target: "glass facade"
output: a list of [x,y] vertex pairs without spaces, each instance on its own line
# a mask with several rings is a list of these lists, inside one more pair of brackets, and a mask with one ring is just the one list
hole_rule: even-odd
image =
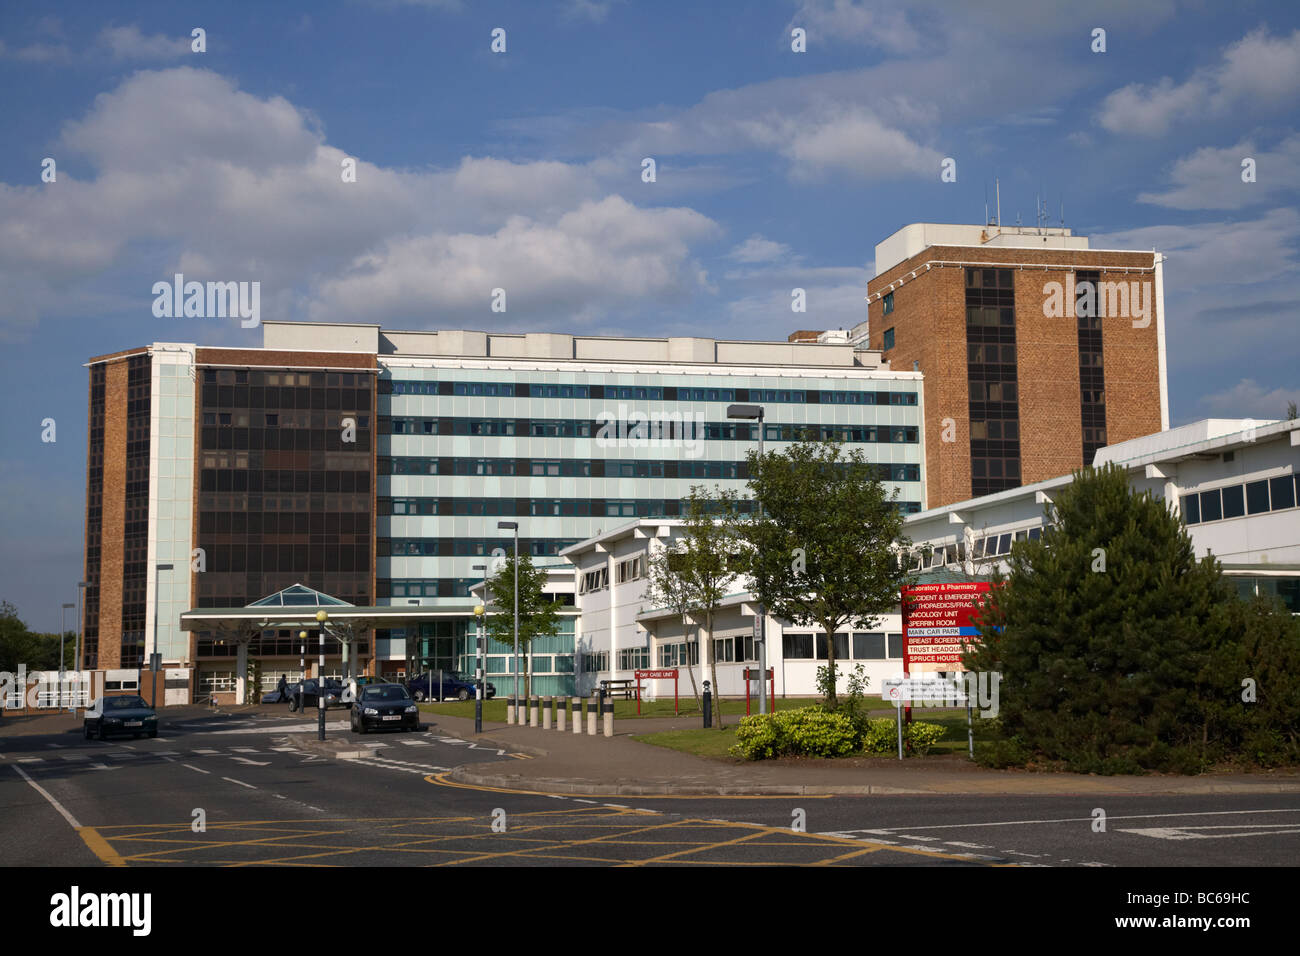
[[966,272],[966,323],[972,480],[971,493],[976,497],[1016,487],[1020,484],[1020,449],[1015,320],[1014,273],[1013,269],[969,268]]
[[[757,423],[727,420],[728,402],[764,403],[766,448],[773,450],[805,434],[841,440],[863,448],[888,484],[899,489],[900,507],[907,513],[921,510],[919,383],[882,376],[838,377],[814,369],[800,377],[718,374],[592,372],[381,366],[377,413],[377,600],[384,604],[417,600],[425,606],[464,608],[466,585],[482,577],[472,568],[494,554],[509,555],[514,536],[495,527],[500,517],[519,521],[519,550],[544,559],[598,532],[639,517],[676,517],[694,485],[719,486],[746,493],[746,453],[757,448]],[[636,431],[637,422],[698,424],[700,431]],[[572,645],[553,653],[573,654]]]
[[196,576],[196,602],[200,607],[241,607],[298,582],[358,606],[374,604],[371,583],[374,485],[372,463],[374,375],[363,372],[199,368],[198,535],[195,546],[203,549],[207,569]]

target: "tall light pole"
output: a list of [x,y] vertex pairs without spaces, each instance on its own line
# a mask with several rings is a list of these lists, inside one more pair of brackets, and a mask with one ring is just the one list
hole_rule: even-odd
[[[475,716],[475,733],[482,733],[482,712],[485,689],[485,653],[484,626],[485,604],[475,605],[474,612],[477,622],[476,653],[476,693]],[[484,572],[484,602],[487,598],[486,575],[487,565],[474,565],[472,570]]]
[[515,675],[514,692],[516,704],[516,714],[518,713],[519,701],[519,668],[520,664],[519,651],[519,618],[518,595],[518,570],[519,564],[518,541],[518,522],[499,521],[497,526],[499,530],[513,530],[514,534],[514,668]]
[[64,640],[66,633],[66,611],[76,607],[75,603],[62,603],[60,646],[59,681],[59,694],[60,700],[59,707],[61,708],[65,692],[65,672],[66,668]]
[[315,616],[319,624],[319,650],[318,691],[318,740],[325,741],[325,734],[326,698],[324,680],[325,658],[325,638],[328,615],[326,611],[320,609]]
[[[82,599],[84,590],[91,585],[89,581],[79,581],[77,585],[78,591],[78,636],[77,640],[74,665],[77,673],[77,679],[78,689],[80,685],[80,678],[85,650],[84,646],[83,633],[84,618],[82,610]],[[76,695],[71,710],[75,717],[76,705]]]
[[[760,677],[759,700],[759,714],[767,713],[767,662],[765,632],[765,610],[761,599],[758,604],[755,625],[755,636],[758,649]],[[761,467],[763,455],[764,427],[764,409],[762,405],[740,404],[728,405],[727,413],[728,419],[745,420],[758,420],[758,466]],[[756,512],[761,517],[761,501],[756,494]]]
[[[158,623],[160,602],[160,581],[159,576],[161,571],[165,570],[169,571],[173,570],[173,564],[156,564],[155,577],[155,601],[153,653],[156,654],[160,653],[158,646],[158,635],[159,627]],[[156,686],[157,672],[153,667],[153,659],[151,654],[150,666],[152,675],[151,694],[151,703],[156,708]]]

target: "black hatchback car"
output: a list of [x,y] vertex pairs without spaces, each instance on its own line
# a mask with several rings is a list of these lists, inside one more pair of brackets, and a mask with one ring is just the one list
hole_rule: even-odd
[[351,706],[351,731],[363,734],[373,729],[398,728],[409,730],[419,730],[419,714],[417,705],[405,687],[399,684],[372,684],[360,687],[357,700]]
[[155,739],[158,733],[157,713],[140,696],[124,695],[100,698],[96,707],[87,711],[83,723],[84,739],[91,739],[96,736],[102,740],[111,734],[129,734],[138,739],[146,734]]

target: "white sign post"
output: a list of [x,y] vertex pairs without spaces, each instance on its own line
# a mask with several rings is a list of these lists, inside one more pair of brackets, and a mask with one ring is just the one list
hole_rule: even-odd
[[881,698],[894,704],[897,714],[899,760],[903,759],[902,710],[904,704],[916,701],[947,701],[966,702],[968,706],[968,735],[973,758],[973,733],[970,729],[970,714],[969,701],[957,682],[925,676],[885,678],[881,684]]

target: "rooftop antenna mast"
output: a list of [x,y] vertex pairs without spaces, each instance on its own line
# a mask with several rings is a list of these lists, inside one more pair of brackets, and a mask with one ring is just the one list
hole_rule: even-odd
[[1000,180],[995,177],[996,203],[996,212],[997,216],[996,225],[1000,228],[1001,223],[1000,208]]

